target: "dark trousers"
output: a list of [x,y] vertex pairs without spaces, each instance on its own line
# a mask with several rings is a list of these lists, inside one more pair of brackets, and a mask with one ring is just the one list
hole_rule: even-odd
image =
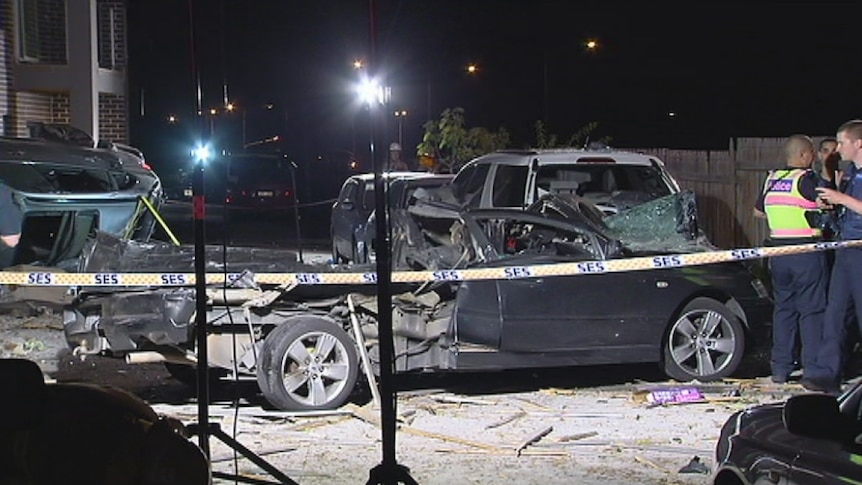
[[862,248],[845,248],[836,250],[835,259],[829,284],[828,303],[824,321],[823,339],[817,361],[825,372],[823,379],[830,383],[839,384],[841,380],[841,373],[846,353],[846,344],[848,315],[855,309],[856,322],[862,325],[862,280],[859,275],[862,270]]
[[0,241],[0,270],[1,270],[10,266],[14,263],[15,256],[15,252],[16,248],[7,246],[4,242]]
[[793,371],[797,338],[802,344],[801,355],[804,376],[817,375],[822,376],[825,372],[818,366],[818,357],[821,345],[824,314],[827,304],[827,289],[828,275],[826,255],[822,252],[815,252],[793,255],[776,256],[769,260],[774,292],[773,341],[771,356],[771,369],[774,376],[785,378]]

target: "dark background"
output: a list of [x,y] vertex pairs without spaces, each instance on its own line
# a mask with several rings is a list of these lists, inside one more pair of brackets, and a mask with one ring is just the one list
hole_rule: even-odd
[[[843,122],[860,115],[860,45],[857,25],[862,8],[851,3],[589,2],[450,0],[377,0],[374,18],[376,65],[393,92],[390,107],[410,112],[402,121],[405,156],[413,158],[426,120],[453,106],[464,107],[468,126],[506,127],[516,148],[535,144],[534,122],[546,119],[549,131],[565,138],[589,122],[599,122],[595,136],[610,136],[615,147],[727,148],[729,137],[781,137],[797,132],[828,136]],[[235,146],[241,142],[243,110],[247,141],[280,135],[279,148],[321,181],[306,176],[305,184],[324,184],[315,194],[327,198],[344,179],[352,151],[367,171],[368,119],[357,103],[353,88],[358,74],[351,65],[355,58],[370,60],[372,2],[325,0],[134,0],[128,10],[132,143],[143,149],[160,174],[188,162],[188,148],[212,129],[214,145]],[[203,111],[224,106],[225,96],[241,110],[196,122],[195,74],[200,76]],[[386,139],[397,140],[396,118],[387,117]],[[471,77],[463,68],[475,62],[480,71]],[[591,52],[583,44],[593,37],[600,45]],[[197,46],[192,53],[192,19]],[[179,118],[173,125],[165,120],[172,114]]]

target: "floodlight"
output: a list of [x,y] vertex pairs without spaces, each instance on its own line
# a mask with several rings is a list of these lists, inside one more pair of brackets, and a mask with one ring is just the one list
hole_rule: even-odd
[[195,161],[205,163],[211,158],[212,154],[209,145],[203,144],[198,144],[192,151],[192,155]]
[[357,88],[357,93],[360,100],[363,104],[371,105],[374,103],[382,104],[384,97],[383,89],[377,81],[367,78],[363,78]]

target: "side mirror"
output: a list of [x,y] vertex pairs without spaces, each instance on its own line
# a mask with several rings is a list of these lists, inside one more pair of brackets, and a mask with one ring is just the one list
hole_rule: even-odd
[[836,397],[823,394],[804,394],[791,397],[784,404],[782,417],[784,425],[790,433],[804,437],[836,441],[843,441],[854,436],[854,427],[849,418],[841,414]]

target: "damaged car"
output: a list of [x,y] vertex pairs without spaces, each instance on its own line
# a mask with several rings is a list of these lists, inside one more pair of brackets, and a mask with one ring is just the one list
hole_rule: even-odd
[[16,138],[2,137],[0,141],[0,178],[12,189],[14,198],[23,211],[24,218],[20,241],[13,264],[29,264],[74,269],[86,241],[98,230],[130,239],[147,240],[154,231],[156,220],[153,214],[145,208],[148,204],[157,210],[162,200],[161,184],[157,175],[147,167],[137,162],[131,164],[115,151],[31,138]]
[[[547,195],[526,209],[463,209],[449,205],[423,203],[390,213],[392,263],[397,270],[431,270],[432,281],[393,284],[392,312],[396,371],[401,372],[471,372],[521,368],[577,367],[601,364],[655,363],[674,379],[710,381],[734,374],[747,350],[767,331],[773,307],[762,283],[737,262],[686,267],[673,264],[674,253],[706,251],[713,248],[697,235],[693,194],[681,192],[637,206],[641,214],[606,216],[588,200]],[[325,284],[259,285],[252,276],[261,272],[370,274],[373,266],[309,265],[278,256],[265,263],[234,247],[234,256],[207,261],[208,270],[243,275],[208,291],[208,364],[235,376],[255,379],[265,398],[279,409],[305,410],[337,408],[347,400],[359,380],[374,378],[362,369],[379,369],[377,296],[373,284]],[[164,362],[172,369],[195,364],[195,289],[188,287],[126,287],[122,288],[81,288],[64,314],[65,334],[76,355],[99,354],[124,357],[130,362]],[[192,251],[151,243],[146,245],[105,236],[92,240],[82,260],[82,272],[129,271],[153,272],[188,271],[192,266]],[[635,271],[606,272],[608,261],[648,255],[669,264]],[[538,268],[555,268],[564,263],[582,268],[588,274],[554,273],[538,275]],[[461,269],[485,270],[506,276],[468,280],[458,277]]]

